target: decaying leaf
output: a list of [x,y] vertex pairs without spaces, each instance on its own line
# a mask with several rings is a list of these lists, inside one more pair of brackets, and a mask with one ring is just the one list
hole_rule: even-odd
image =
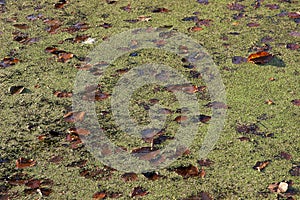
[[257,171],[261,171],[267,167],[270,162],[271,161],[258,161],[253,168],[254,169],[259,170]]
[[22,157],[17,160],[16,161],[16,168],[19,169],[30,167],[34,166],[35,164],[36,166],[36,161],[32,159],[27,159]]

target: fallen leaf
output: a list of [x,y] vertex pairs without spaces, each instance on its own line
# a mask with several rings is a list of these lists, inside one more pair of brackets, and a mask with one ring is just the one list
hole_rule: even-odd
[[53,6],[57,9],[61,9],[65,7],[64,6],[69,2],[65,0],[58,0],[60,1]]
[[179,123],[186,121],[188,118],[187,116],[178,116],[173,120]]
[[165,177],[161,175],[157,172],[146,172],[141,174],[145,175],[144,176],[150,180],[154,181],[160,179],[160,178],[164,178]]
[[215,163],[209,159],[200,159],[202,160],[198,160],[198,164],[201,166],[209,167],[213,164]]
[[206,192],[200,192],[199,194],[191,196],[187,198],[183,199],[184,200],[213,200],[212,196],[208,193]]
[[259,170],[257,171],[261,171],[267,167],[270,162],[271,161],[258,161],[253,168],[254,169]]
[[240,64],[246,62],[247,62],[247,58],[239,56],[234,56],[232,59],[232,63],[235,64]]
[[210,19],[200,19],[202,20],[198,20],[196,23],[196,25],[200,27],[201,26],[211,26],[211,23],[214,21]]
[[287,14],[289,18],[293,19],[297,19],[300,18],[300,12],[290,12]]
[[54,96],[61,98],[67,98],[72,97],[73,93],[71,92],[65,92],[59,91],[55,91],[54,94]]
[[141,197],[147,195],[149,192],[143,188],[139,186],[134,188],[133,189],[131,193],[131,197]]
[[23,86],[12,86],[12,88],[11,86],[9,90],[10,94],[14,95],[17,94],[19,94],[30,93],[31,91]]
[[66,63],[67,62],[72,58],[74,57],[74,54],[69,52],[63,52],[58,54],[58,58],[57,61],[60,62]]
[[200,178],[204,178],[206,175],[206,173],[203,167],[202,167],[199,173]]
[[141,147],[139,148],[133,149],[131,152],[132,155],[138,157],[139,159],[146,160],[150,160],[154,159],[160,154],[160,150],[155,149],[151,147]]
[[19,61],[19,59],[11,57],[7,57],[3,58],[0,62],[0,68],[4,68],[12,66],[18,63]]
[[289,43],[286,45],[286,49],[287,48],[291,50],[296,50],[300,48],[300,45],[298,44],[293,43]]
[[237,138],[241,141],[250,141],[250,138],[248,137],[242,136],[244,137],[241,137]]
[[214,101],[215,102],[210,102],[204,106],[211,108],[218,109],[228,109],[229,108],[224,102],[220,102]]
[[203,28],[201,27],[196,26],[189,28],[188,31],[191,32],[197,32],[203,30]]
[[58,156],[54,156],[49,159],[49,163],[50,162],[57,164],[59,163],[63,160],[63,156],[62,156],[56,155]]
[[22,157],[17,160],[16,161],[16,168],[19,169],[30,167],[34,166],[35,164],[36,166],[36,161],[32,159],[29,159],[23,158]]
[[95,193],[92,197],[94,199],[103,199],[107,196],[106,192],[99,192]]
[[81,135],[86,135],[90,134],[90,131],[86,129],[80,128],[69,128],[68,133],[76,134]]
[[281,157],[287,160],[291,160],[292,159],[292,155],[288,154],[290,153],[285,152],[281,152],[280,154],[280,158]]
[[151,11],[154,13],[166,13],[171,11],[165,8],[157,8]]
[[300,176],[300,165],[296,166],[293,166],[291,170],[288,172],[293,176]]
[[121,7],[121,9],[127,12],[130,12],[131,10],[131,4],[130,3],[126,6]]
[[284,193],[288,190],[289,184],[286,182],[281,181],[283,182],[273,183],[268,186],[268,188],[269,190],[274,193]]
[[85,112],[80,111],[76,112],[72,112],[72,111],[67,113],[63,116],[65,121],[71,123],[73,123],[79,121],[83,121],[85,114]]
[[211,118],[211,116],[203,115],[201,114],[197,116],[199,121],[203,123],[207,123]]
[[246,25],[249,27],[256,27],[260,26],[260,24],[256,22],[251,22]]
[[197,167],[192,165],[188,165],[190,166],[181,166],[174,169],[175,172],[180,175],[184,177],[184,178],[195,177],[199,176],[199,171]]
[[136,173],[130,172],[132,173],[126,173],[121,176],[121,177],[123,180],[123,181],[127,182],[131,181],[135,181],[138,180],[138,177]]
[[113,25],[108,23],[104,23],[101,25],[99,26],[102,27],[106,29],[113,27],[111,26]]
[[300,99],[296,99],[291,101],[293,105],[298,106],[300,106]]
[[14,24],[13,26],[19,29],[27,29],[30,27],[26,24]]
[[245,6],[241,4],[234,2],[236,3],[231,3],[227,5],[227,7],[229,10],[233,10],[240,11],[244,10]]
[[264,64],[270,61],[273,57],[273,55],[267,52],[261,51],[263,52],[259,52],[255,53],[249,55],[247,61],[255,64]]
[[41,180],[35,179],[31,179],[33,180],[30,180],[24,185],[33,189],[39,188],[41,184]]
[[87,162],[87,160],[81,160],[77,161],[74,161],[71,163],[66,166],[68,167],[77,167],[81,168],[85,166]]
[[269,8],[271,10],[279,9],[281,7],[279,5],[275,4],[266,4],[265,7]]

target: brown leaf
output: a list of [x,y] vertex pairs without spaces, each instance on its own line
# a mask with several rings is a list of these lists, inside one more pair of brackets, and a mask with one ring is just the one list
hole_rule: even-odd
[[165,8],[157,8],[151,11],[154,13],[166,13],[171,11]]
[[199,173],[199,175],[202,179],[203,178],[206,176],[206,173],[203,167],[202,167]]
[[82,121],[84,120],[85,112],[80,111],[76,112],[74,112],[72,111],[67,113],[63,116],[65,121],[71,123],[77,122],[78,121]]
[[211,116],[203,115],[202,114],[198,116],[198,120],[203,123],[207,123],[211,118]]
[[263,169],[267,167],[270,162],[271,161],[258,161],[253,168],[254,169],[259,170],[257,171],[262,171]]
[[11,57],[7,57],[3,58],[0,62],[0,68],[4,68],[12,66],[18,63],[19,61],[19,59]]
[[208,193],[206,192],[200,192],[200,194],[194,195],[184,199],[182,200],[213,200],[212,196]]
[[249,27],[256,27],[260,26],[260,24],[256,22],[251,22],[246,25]]
[[141,197],[147,195],[149,192],[143,188],[139,186],[134,188],[133,189],[131,193],[131,197]]
[[94,194],[92,198],[95,199],[103,199],[107,196],[106,192],[98,192]]
[[29,159],[23,158],[22,157],[17,160],[16,161],[16,168],[19,169],[30,167],[34,166],[35,164],[36,166],[36,161],[32,159]]
[[238,138],[240,141],[250,141],[250,138],[248,137],[243,136]]
[[286,48],[293,50],[296,50],[300,48],[300,45],[298,44],[292,43],[288,43],[286,46]]
[[292,159],[292,155],[288,154],[290,153],[285,152],[281,152],[280,154],[280,158],[281,157],[287,160],[291,160]]
[[271,10],[279,9],[281,7],[279,5],[275,4],[266,4],[265,7],[269,8]]
[[131,4],[130,3],[126,6],[124,6],[119,9],[121,9],[127,12],[130,12],[131,10]]
[[205,105],[207,107],[217,109],[228,109],[229,108],[224,102],[220,102],[214,101],[215,102],[211,102]]
[[197,32],[203,30],[203,28],[198,26],[195,26],[188,28],[188,31],[191,32]]
[[209,167],[213,164],[215,163],[209,159],[200,159],[202,160],[198,160],[198,164],[201,166]]
[[135,181],[138,180],[138,177],[136,173],[130,172],[132,173],[126,173],[121,176],[121,177],[123,180],[123,181],[127,182],[131,181]]
[[247,61],[256,64],[264,64],[270,61],[273,57],[273,55],[267,52],[263,51],[261,52],[254,53],[249,55]]
[[87,162],[87,160],[78,160],[80,161],[75,161],[67,165],[67,167],[77,167],[81,168],[85,166]]
[[31,180],[30,180],[25,184],[26,186],[31,188],[34,189],[39,188],[41,184],[41,180],[33,179]]
[[154,159],[160,154],[160,150],[153,149],[152,147],[140,147],[142,148],[137,148],[132,150],[131,153],[132,154],[140,159],[145,160],[150,160]]
[[235,2],[236,3],[231,3],[227,5],[227,7],[229,10],[233,10],[240,11],[244,10],[245,6]]
[[300,106],[300,99],[296,99],[291,101],[293,105],[298,106]]
[[59,163],[63,160],[63,156],[62,156],[56,155],[58,156],[54,156],[49,159],[49,163],[50,162],[57,164]]
[[63,52],[58,54],[58,58],[57,61],[60,62],[66,63],[67,62],[72,58],[74,57],[74,54],[69,52]]
[[188,118],[187,116],[178,116],[173,120],[179,123],[182,122],[186,121]]
[[30,27],[26,24],[14,24],[13,26],[19,29],[27,29]]
[[289,171],[292,176],[300,176],[300,165],[296,166],[295,166]]
[[288,17],[292,19],[296,19],[300,18],[300,12],[289,12],[288,15]]
[[55,91],[54,94],[54,96],[61,98],[67,98],[72,97],[73,93],[72,95],[72,92],[65,92],[59,91]]
[[165,177],[161,175],[157,172],[147,172],[142,174],[144,175],[144,176],[150,180],[154,181],[160,179],[160,178],[164,178]]
[[78,22],[80,23],[77,23],[73,25],[68,28],[66,28],[61,31],[66,32],[67,32],[71,34],[72,33],[79,31],[84,31],[90,28],[88,24],[83,22]]
[[11,86],[9,90],[10,94],[15,95],[16,94],[20,94],[29,92],[30,91],[23,86]]
[[195,177],[199,176],[199,171],[197,167],[192,165],[188,165],[190,166],[181,166],[174,169],[175,172],[180,175],[184,177],[184,178]]
[[53,6],[57,9],[61,9],[64,8],[65,4],[66,4],[69,2],[65,0],[58,0],[60,1]]

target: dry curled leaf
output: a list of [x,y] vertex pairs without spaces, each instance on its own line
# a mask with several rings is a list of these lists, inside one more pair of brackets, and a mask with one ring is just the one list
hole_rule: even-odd
[[273,57],[273,55],[267,52],[264,51],[255,53],[249,55],[247,61],[255,64],[264,64],[269,62]]
[[261,171],[267,167],[270,162],[271,161],[258,161],[253,168],[254,169],[259,170],[257,171]]
[[36,165],[36,161],[32,159],[29,159],[23,158],[22,157],[17,160],[16,161],[16,168],[19,169],[24,168],[31,167],[35,165]]

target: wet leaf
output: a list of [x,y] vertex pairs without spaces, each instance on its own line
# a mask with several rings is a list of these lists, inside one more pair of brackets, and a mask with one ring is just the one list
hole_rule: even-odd
[[184,178],[195,177],[199,176],[199,171],[197,167],[192,165],[188,165],[190,166],[181,166],[174,169],[175,172],[180,175],[184,177]]
[[247,61],[256,64],[264,64],[269,62],[273,57],[273,55],[267,52],[261,51],[263,52],[259,52],[255,53],[249,55]]
[[0,61],[0,68],[4,68],[12,66],[18,63],[19,61],[19,59],[11,57],[6,57]]
[[72,112],[72,111],[67,113],[63,116],[65,121],[71,123],[72,123],[79,121],[83,121],[84,120],[85,112],[80,111],[76,112]]
[[59,91],[55,91],[54,94],[54,96],[61,98],[67,98],[72,97],[73,93],[71,92],[65,92]]
[[258,161],[253,168],[254,169],[259,170],[257,171],[261,171],[267,167],[270,162],[271,161]]
[[36,166],[36,161],[32,159],[27,159],[22,157],[17,160],[16,161],[16,168],[19,169],[30,167],[34,166],[35,164]]
[[298,106],[300,106],[300,99],[296,99],[291,101],[293,105]]
[[121,178],[124,179],[122,180],[126,182],[133,181],[137,181],[138,179],[138,177],[136,173],[130,172],[132,173],[126,173],[121,176]]
[[147,195],[149,192],[145,189],[139,186],[134,188],[133,189],[131,193],[131,197],[141,197]]

